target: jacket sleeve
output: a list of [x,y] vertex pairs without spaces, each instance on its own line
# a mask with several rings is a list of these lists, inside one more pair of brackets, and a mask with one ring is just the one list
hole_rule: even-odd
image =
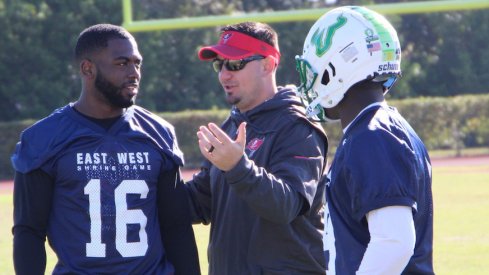
[[14,223],[12,231],[14,236],[13,241],[13,256],[15,272],[19,275],[26,274],[44,274],[46,266],[46,255],[45,244],[47,227],[51,206],[54,187],[53,180],[46,173],[38,169],[25,174],[16,171],[14,183]]
[[320,180],[325,168],[327,144],[325,136],[305,122],[298,122],[283,130],[278,134],[269,157],[269,161],[262,168],[245,155],[234,168],[224,174],[227,182],[249,205],[261,217],[277,223],[289,223],[299,215],[306,213],[311,208]]
[[200,172],[194,175],[192,180],[188,181],[185,185],[186,189],[189,194],[189,199],[192,222],[195,224],[202,223],[208,225],[211,221],[211,198],[210,175],[210,170],[211,164],[208,160],[204,161]]
[[158,206],[159,220],[161,227],[161,234],[165,250],[168,258],[175,268],[175,274],[200,274],[200,270],[197,247],[191,221],[189,209],[188,195],[185,190],[179,167],[175,166],[173,169],[163,172],[160,176],[158,186]]

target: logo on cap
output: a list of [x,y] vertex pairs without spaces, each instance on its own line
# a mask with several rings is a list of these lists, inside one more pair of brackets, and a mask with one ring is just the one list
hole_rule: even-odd
[[226,44],[229,39],[230,39],[232,35],[231,33],[228,33],[224,34],[222,38],[223,42],[223,44]]

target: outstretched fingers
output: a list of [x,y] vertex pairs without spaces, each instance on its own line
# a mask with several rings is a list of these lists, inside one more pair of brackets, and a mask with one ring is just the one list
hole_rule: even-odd
[[234,167],[239,160],[243,156],[246,139],[246,123],[241,124],[238,129],[238,134],[235,141],[232,139],[214,123],[210,123],[206,126],[200,126],[197,134],[199,141],[199,147],[202,155],[212,162],[219,170],[227,171]]

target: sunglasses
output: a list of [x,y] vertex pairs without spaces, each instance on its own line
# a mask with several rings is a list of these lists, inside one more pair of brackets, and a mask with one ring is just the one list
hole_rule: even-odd
[[238,71],[243,69],[247,63],[248,63],[255,60],[260,60],[265,58],[265,56],[255,55],[256,56],[251,56],[246,58],[237,60],[221,59],[214,59],[212,63],[214,70],[219,73],[222,69],[223,66],[225,66],[226,70],[231,71]]

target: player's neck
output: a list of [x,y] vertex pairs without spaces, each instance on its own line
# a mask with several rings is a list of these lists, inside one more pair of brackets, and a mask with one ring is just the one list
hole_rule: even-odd
[[126,109],[120,108],[115,108],[109,105],[99,101],[95,100],[91,100],[86,96],[82,93],[78,101],[74,102],[74,108],[79,112],[85,115],[93,118],[102,119],[118,117],[124,113]]
[[382,91],[375,89],[364,89],[354,88],[345,95],[345,99],[341,101],[339,110],[342,127],[344,128],[365,108],[371,104],[378,102],[383,102],[384,100]]

